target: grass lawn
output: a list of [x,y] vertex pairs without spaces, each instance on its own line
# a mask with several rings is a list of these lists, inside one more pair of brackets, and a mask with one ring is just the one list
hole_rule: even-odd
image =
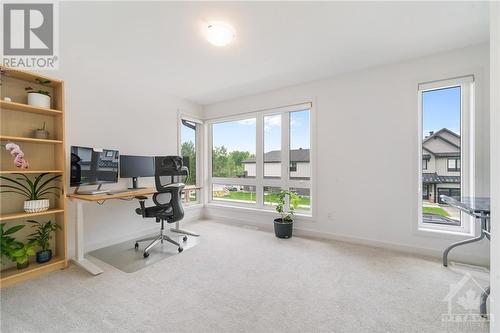
[[[256,198],[255,193],[251,192],[239,191],[229,192],[229,193],[223,197],[223,199],[230,200],[240,200],[244,201],[255,202]],[[269,194],[264,194],[264,201],[267,203],[277,203],[278,201],[277,194],[273,193]],[[299,196],[299,205],[304,206],[310,206],[310,198],[303,196]]]
[[439,207],[425,207],[424,205],[423,210],[423,214],[428,214],[437,215],[441,216],[448,217],[450,216],[447,211]]

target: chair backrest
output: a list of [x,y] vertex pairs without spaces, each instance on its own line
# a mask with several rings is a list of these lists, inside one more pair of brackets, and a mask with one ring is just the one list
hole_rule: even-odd
[[183,159],[179,156],[155,156],[155,181],[157,193],[152,197],[155,204],[160,207],[165,207],[170,206],[174,212],[168,222],[175,222],[180,220],[184,217],[184,212],[182,204],[182,192],[185,185],[181,182],[175,182],[173,178],[186,177],[189,175],[188,168],[183,166]]

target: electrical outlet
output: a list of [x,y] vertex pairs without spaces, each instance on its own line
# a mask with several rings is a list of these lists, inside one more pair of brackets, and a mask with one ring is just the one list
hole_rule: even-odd
[[333,220],[334,218],[334,212],[328,212],[327,217],[329,220]]

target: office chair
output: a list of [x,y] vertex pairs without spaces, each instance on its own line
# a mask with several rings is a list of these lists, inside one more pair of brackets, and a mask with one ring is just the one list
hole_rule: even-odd
[[[164,234],[164,222],[171,223],[179,221],[184,217],[184,213],[181,196],[185,185],[181,182],[175,182],[174,177],[180,178],[189,176],[187,167],[183,166],[182,158],[178,156],[170,156],[159,157],[155,157],[155,182],[157,193],[154,194],[152,199],[156,206],[149,207],[145,207],[145,201],[148,197],[142,196],[135,197],[139,200],[140,206],[135,212],[145,218],[155,218],[157,223],[161,223],[161,228],[159,236],[137,240],[134,247],[137,251],[140,242],[153,240],[145,249],[143,255],[145,259],[149,256],[149,250],[159,243],[163,243],[163,241],[167,241],[177,246],[179,253],[183,251],[182,246],[176,241]],[[183,241],[187,241],[187,236],[184,234]]]

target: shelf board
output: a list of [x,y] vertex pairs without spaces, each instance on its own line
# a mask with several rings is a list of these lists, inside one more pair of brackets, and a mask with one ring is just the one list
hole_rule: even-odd
[[0,103],[0,108],[3,109],[13,110],[17,111],[26,112],[37,114],[50,115],[62,115],[62,111],[53,109],[37,107],[25,104],[14,102],[10,102],[1,100]]
[[63,173],[63,170],[39,170],[23,169],[19,169],[17,170],[0,170],[0,175],[5,174],[36,174],[49,173],[54,174]]
[[4,221],[17,219],[24,218],[28,218],[53,214],[62,213],[64,212],[64,209],[60,209],[54,208],[55,209],[50,209],[46,211],[42,212],[35,213],[17,212],[16,213],[4,214],[0,215],[0,221]]
[[0,66],[0,68],[2,71],[2,75],[13,78],[27,81],[38,84],[36,80],[37,78],[52,81],[45,85],[55,87],[62,84],[62,81],[58,79],[52,78],[47,77],[39,74],[32,73],[25,71],[4,66]]
[[51,261],[41,264],[34,262],[30,262],[30,264],[27,268],[18,270],[16,267],[9,268],[0,272],[1,277],[0,282],[2,288],[8,286],[17,282],[23,281],[38,275],[52,271],[65,268],[66,267],[66,263],[64,259],[58,256],[54,256]]
[[4,135],[0,135],[0,140],[3,141],[16,141],[23,142],[36,143],[61,144],[62,140],[41,139],[25,137],[9,136]]

